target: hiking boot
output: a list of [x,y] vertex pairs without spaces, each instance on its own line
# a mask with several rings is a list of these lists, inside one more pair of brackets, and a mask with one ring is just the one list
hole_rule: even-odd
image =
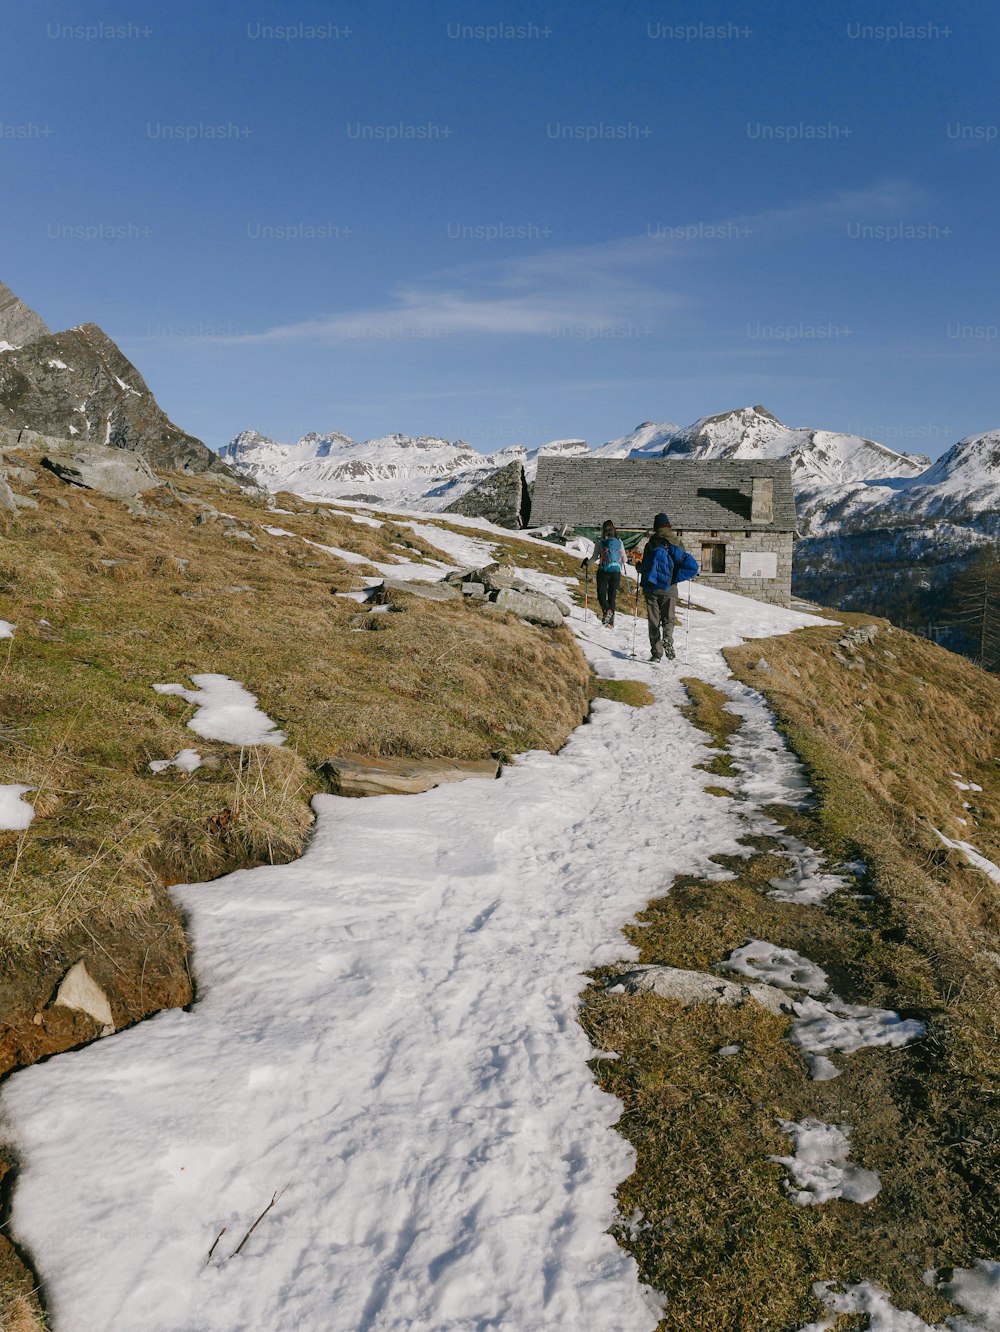
[[658,655],[654,653],[651,653],[651,657],[650,659],[652,664],[659,664],[662,659],[662,655]]
[[604,627],[610,627],[613,623],[613,616],[609,609],[603,613],[602,623]]
[[673,645],[668,643],[664,647],[664,654],[667,660],[674,660],[676,656],[675,650]]

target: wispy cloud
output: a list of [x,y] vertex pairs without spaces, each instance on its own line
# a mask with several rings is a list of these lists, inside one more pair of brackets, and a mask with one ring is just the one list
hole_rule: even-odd
[[318,343],[356,340],[395,342],[481,335],[560,338],[641,335],[664,329],[670,313],[699,304],[694,267],[718,241],[700,241],[689,234],[699,226],[709,234],[735,227],[752,247],[784,242],[789,236],[819,231],[846,220],[901,216],[928,200],[924,191],[903,180],[887,180],[865,188],[700,223],[647,224],[646,233],[581,245],[549,247],[528,255],[448,267],[392,289],[379,304],[235,336],[230,341],[246,343]]

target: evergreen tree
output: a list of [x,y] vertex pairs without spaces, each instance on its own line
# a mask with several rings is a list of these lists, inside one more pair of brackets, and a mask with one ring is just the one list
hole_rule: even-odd
[[991,671],[1000,671],[1000,559],[996,549],[990,547],[981,551],[953,583],[950,613],[947,620],[959,629],[968,646],[966,651],[980,664]]

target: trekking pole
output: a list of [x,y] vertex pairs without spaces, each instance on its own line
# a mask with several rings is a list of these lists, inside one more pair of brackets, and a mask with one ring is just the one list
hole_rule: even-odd
[[585,563],[585,595],[584,620],[586,621],[587,614],[589,609],[589,563]]
[[691,614],[691,603],[690,580],[688,580],[689,585],[688,592],[687,607],[685,621],[684,656],[684,661],[688,662],[688,642]]
[[636,588],[635,592],[632,643],[631,656],[634,660],[636,656],[636,636],[638,620],[638,614],[640,583],[639,574],[637,569],[636,574]]

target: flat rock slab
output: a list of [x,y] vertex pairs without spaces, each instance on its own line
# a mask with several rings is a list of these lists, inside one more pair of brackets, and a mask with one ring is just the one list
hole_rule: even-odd
[[628,993],[654,993],[665,998],[680,1000],[687,1007],[702,1003],[739,1006],[749,1001],[755,1002],[777,1014],[793,1012],[791,997],[776,987],[761,983],[736,983],[702,972],[657,965],[644,965],[610,978],[607,982],[607,988],[612,989],[619,985]]
[[512,613],[534,624],[550,627],[559,627],[563,621],[563,614],[555,602],[543,594],[532,592],[523,592],[510,588],[504,588],[497,595],[494,604],[501,609]]
[[434,584],[387,578],[374,589],[374,601],[384,602],[390,592],[395,593],[400,592],[409,594],[423,599],[440,602],[459,599],[461,595],[452,585],[441,582]]
[[389,758],[381,759],[353,754],[329,758],[321,766],[321,770],[331,781],[338,795],[354,797],[393,794],[416,794],[444,784],[471,778],[496,778],[500,771],[500,763],[493,759],[474,761],[437,759]]
[[41,460],[41,464],[67,483],[117,497],[132,498],[159,485],[159,481],[145,460],[139,455],[125,450],[95,445],[88,445],[77,450],[46,454]]

